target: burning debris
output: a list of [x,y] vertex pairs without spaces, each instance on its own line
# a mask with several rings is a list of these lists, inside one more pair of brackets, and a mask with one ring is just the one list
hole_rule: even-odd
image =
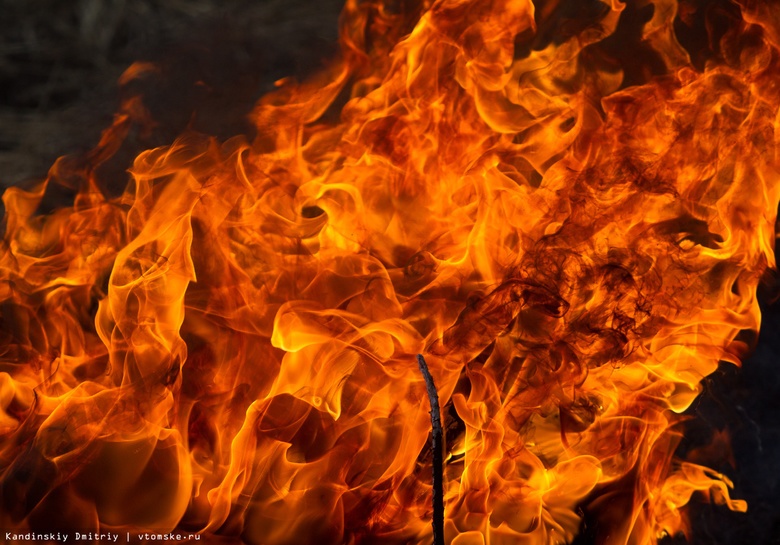
[[431,415],[432,431],[431,438],[433,486],[432,496],[433,510],[432,519],[433,545],[444,545],[444,500],[443,467],[444,433],[441,422],[441,415],[438,394],[432,377],[423,356],[418,354],[417,358],[419,367],[425,381],[431,409]]
[[[761,324],[756,292],[760,277],[773,266],[778,187],[779,17],[767,5],[739,0],[715,11],[672,0],[566,3],[522,0],[348,1],[341,20],[341,55],[302,84],[286,78],[250,114],[257,134],[223,140],[192,133],[135,157],[124,193],[113,197],[96,174],[131,131],[152,122],[141,96],[129,96],[96,148],[80,160],[59,160],[38,187],[5,191],[6,231],[0,254],[0,524],[21,534],[79,530],[96,533],[193,532],[207,541],[258,543],[429,543],[461,545],[571,543],[589,520],[597,544],[648,544],[688,530],[684,508],[697,491],[733,510],[745,510],[726,475],[674,456],[684,412],[722,360],[739,365]],[[41,214],[43,198],[58,186],[74,191],[73,205]],[[708,35],[704,49],[686,43],[680,24]],[[121,78],[126,85],[149,72],[149,65],[135,64]]]

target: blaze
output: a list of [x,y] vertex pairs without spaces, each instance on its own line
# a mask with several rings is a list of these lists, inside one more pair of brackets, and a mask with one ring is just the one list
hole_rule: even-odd
[[[112,197],[95,172],[117,150],[130,128],[146,121],[142,98],[128,99],[94,151],[80,160],[60,159],[36,188],[5,191],[5,235],[0,251],[0,526],[23,530],[192,531],[218,543],[425,543],[431,541],[432,493],[429,404],[415,355],[423,354],[438,388],[446,437],[444,456],[445,540],[453,545],[570,543],[581,530],[585,513],[598,524],[602,544],[652,544],[665,535],[688,531],[684,507],[696,491],[739,511],[747,505],[730,497],[729,478],[674,456],[684,413],[721,360],[739,364],[761,324],[756,289],[763,272],[774,266],[775,219],[780,195],[778,163],[780,16],[762,3],[736,0],[707,27],[709,49],[681,46],[696,3],[671,0],[571,2],[517,0],[347,1],[342,15],[340,56],[304,83],[284,79],[251,112],[258,135],[221,141],[193,133],[135,158],[124,193]],[[77,191],[72,204],[42,215],[41,201],[57,185]],[[122,77],[125,83],[157,69],[138,63]]]

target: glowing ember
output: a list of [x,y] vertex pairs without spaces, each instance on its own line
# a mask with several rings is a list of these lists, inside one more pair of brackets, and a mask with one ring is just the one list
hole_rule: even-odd
[[[415,356],[423,353],[438,388],[446,436],[444,471],[445,541],[454,545],[568,543],[580,530],[584,512],[603,529],[599,544],[647,544],[687,528],[683,508],[696,490],[739,511],[747,506],[729,497],[729,480],[706,468],[673,459],[681,417],[720,360],[738,363],[748,347],[739,332],[759,329],[756,287],[766,267],[774,267],[775,218],[779,199],[777,140],[780,63],[778,18],[737,0],[727,30],[711,30],[711,57],[692,60],[675,35],[676,1],[601,2],[562,24],[558,2],[445,0],[393,10],[392,3],[348,1],[343,16],[341,58],[304,85],[286,80],[253,111],[258,137],[220,142],[191,135],[137,157],[126,192],[116,199],[103,195],[92,172],[117,149],[131,124],[145,117],[141,100],[129,100],[86,163],[59,161],[38,189],[5,191],[6,233],[0,256],[0,415],[2,486],[1,527],[32,531],[79,529],[93,532],[192,531],[224,543],[428,543],[431,538],[432,464],[428,396]],[[74,205],[43,216],[35,211],[53,183],[78,188]],[[615,59],[621,47],[636,48],[630,74]],[[138,64],[127,71],[124,82],[155,68]]]

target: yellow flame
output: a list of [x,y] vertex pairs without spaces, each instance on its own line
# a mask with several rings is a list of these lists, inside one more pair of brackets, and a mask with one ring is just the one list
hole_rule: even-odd
[[[342,17],[342,56],[305,83],[284,80],[253,109],[257,138],[225,141],[190,135],[136,157],[124,195],[105,197],[93,170],[115,152],[132,123],[149,123],[140,98],[129,99],[84,164],[60,160],[38,188],[5,191],[6,229],[0,260],[0,467],[7,498],[27,498],[0,508],[0,526],[35,530],[50,524],[76,528],[186,530],[253,543],[424,543],[430,538],[431,496],[427,401],[414,356],[424,352],[439,389],[447,430],[445,538],[454,545],[568,543],[579,533],[584,511],[608,530],[604,544],[648,544],[687,528],[683,508],[697,490],[737,511],[746,505],[730,498],[727,477],[673,457],[680,419],[720,360],[738,364],[748,348],[738,333],[761,326],[755,287],[764,271],[773,266],[778,190],[778,31],[762,7],[738,3],[742,15],[721,38],[717,55],[698,67],[676,36],[679,7],[674,0],[602,1],[595,12],[568,20],[558,2],[446,0],[408,4],[399,14],[388,3],[348,1]],[[607,62],[616,42],[638,12],[648,15],[632,45],[655,60],[639,68]],[[73,205],[46,215],[36,213],[49,185],[67,183],[80,189]],[[123,83],[157,70],[141,62],[127,70]]]

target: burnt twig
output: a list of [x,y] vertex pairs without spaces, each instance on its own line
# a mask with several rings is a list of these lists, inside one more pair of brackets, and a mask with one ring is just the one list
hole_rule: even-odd
[[422,355],[418,354],[417,359],[420,370],[424,378],[431,409],[430,413],[432,426],[432,452],[433,460],[432,464],[433,478],[433,517],[432,521],[433,533],[433,545],[444,545],[444,500],[443,477],[443,443],[444,437],[441,418],[438,395],[432,376]]

